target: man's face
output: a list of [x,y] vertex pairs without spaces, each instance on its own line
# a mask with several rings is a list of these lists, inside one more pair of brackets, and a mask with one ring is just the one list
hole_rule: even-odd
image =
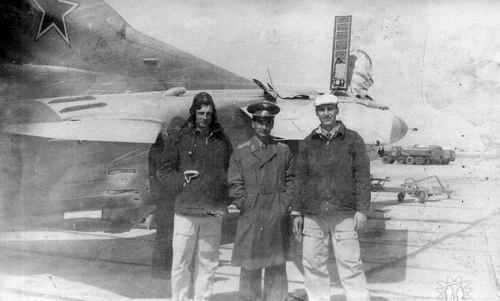
[[337,125],[336,124],[336,117],[339,111],[337,106],[332,104],[324,104],[326,105],[321,105],[316,107],[316,114],[320,120],[322,127],[327,128],[332,128]]
[[266,117],[264,118],[256,117],[254,121],[252,122],[252,126],[254,130],[256,135],[260,138],[265,138],[269,137],[274,126],[274,118]]
[[213,114],[213,110],[212,106],[208,105],[202,105],[200,109],[196,110],[196,124],[198,128],[203,129],[208,129],[209,126],[211,122]]

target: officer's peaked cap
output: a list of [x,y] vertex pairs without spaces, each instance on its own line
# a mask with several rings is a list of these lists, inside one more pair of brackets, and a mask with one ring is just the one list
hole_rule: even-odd
[[273,117],[278,114],[280,110],[279,106],[272,102],[266,101],[255,103],[248,106],[247,111],[255,117]]

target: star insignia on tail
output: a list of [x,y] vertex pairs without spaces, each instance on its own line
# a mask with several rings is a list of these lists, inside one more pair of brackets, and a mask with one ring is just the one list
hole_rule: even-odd
[[42,13],[38,30],[35,41],[39,40],[43,36],[52,29],[56,30],[68,45],[70,44],[66,23],[66,18],[80,3],[64,0],[33,0],[35,5]]

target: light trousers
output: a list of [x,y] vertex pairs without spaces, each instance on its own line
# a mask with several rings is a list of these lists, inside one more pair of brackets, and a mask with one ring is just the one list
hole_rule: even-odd
[[330,239],[332,239],[336,262],[340,279],[348,301],[355,300],[363,301],[370,300],[365,274],[361,268],[362,264],[360,256],[360,247],[357,234],[354,228],[354,221],[352,217],[346,217],[346,215],[338,214],[336,215],[307,215],[304,217],[303,236],[303,260],[305,284],[309,301],[330,301],[330,278],[328,267],[329,250],[328,248]]
[[209,300],[213,292],[213,288],[216,269],[219,263],[219,250],[221,234],[222,219],[218,219],[210,216],[197,216],[181,215],[176,213],[174,219],[172,274],[171,280],[172,286],[172,301],[184,301],[189,300],[189,289],[191,284],[193,286],[194,300],[199,301]]

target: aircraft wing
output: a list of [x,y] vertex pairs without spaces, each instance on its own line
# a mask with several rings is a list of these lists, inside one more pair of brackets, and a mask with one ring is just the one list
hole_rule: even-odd
[[153,144],[156,140],[162,126],[160,122],[129,120],[83,120],[79,121],[65,121],[41,123],[17,124],[8,125],[4,127],[4,131],[13,134],[61,140],[94,141],[119,142],[130,143],[148,143]]
[[[191,105],[192,97],[199,91],[195,90],[187,91],[182,87],[177,87],[164,92],[153,92],[84,96],[61,97],[26,100],[8,104],[2,113],[2,132],[27,137],[35,137],[54,140],[141,143],[154,144],[161,131],[165,132],[171,121],[176,117],[185,118]],[[260,90],[205,90],[213,96],[223,124],[228,123],[228,131],[238,133],[232,129],[236,119],[233,113],[241,107],[265,99]],[[240,131],[242,126],[237,126]]]
[[[60,97],[19,101],[15,103],[9,103],[2,119],[4,124],[2,131],[10,134],[60,140],[117,142],[132,143],[154,143],[164,123],[168,117],[166,113],[168,109],[166,104],[179,102],[180,98],[176,96],[165,96],[162,92],[151,93],[123,94],[88,96]],[[181,102],[178,107],[184,107]],[[173,114],[178,110],[172,110]]]

